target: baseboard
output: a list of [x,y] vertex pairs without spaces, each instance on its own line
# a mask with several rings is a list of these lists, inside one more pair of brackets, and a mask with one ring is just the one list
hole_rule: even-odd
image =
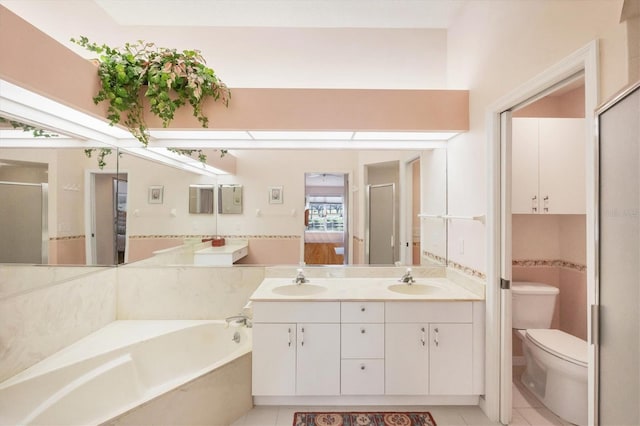
[[299,405],[309,406],[318,405],[334,405],[338,406],[343,405],[471,405],[475,406],[479,404],[479,396],[475,395],[465,396],[395,396],[391,395],[367,396],[349,396],[343,395],[341,396],[254,396],[254,405],[288,405],[292,406]]

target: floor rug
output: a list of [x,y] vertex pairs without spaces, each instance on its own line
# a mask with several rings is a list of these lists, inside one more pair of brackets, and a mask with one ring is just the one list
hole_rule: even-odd
[[429,412],[327,412],[297,412],[294,416],[293,426],[436,426],[436,423]]

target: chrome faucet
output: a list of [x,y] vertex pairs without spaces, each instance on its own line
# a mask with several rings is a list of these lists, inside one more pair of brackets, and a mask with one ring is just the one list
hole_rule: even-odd
[[413,276],[412,277],[412,272],[411,268],[407,268],[406,272],[405,273],[400,279],[399,281],[403,283],[405,283],[409,285],[415,283],[415,280]]
[[232,316],[225,319],[227,327],[232,323],[236,325],[246,326],[248,328],[252,328],[252,324],[249,318],[245,315],[235,315],[237,316]]
[[299,285],[305,283],[309,282],[309,280],[305,277],[304,272],[302,268],[298,269],[297,270],[297,274],[294,280],[295,284]]

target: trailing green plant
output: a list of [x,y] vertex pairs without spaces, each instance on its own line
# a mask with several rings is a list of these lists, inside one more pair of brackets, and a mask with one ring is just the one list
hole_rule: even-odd
[[[83,150],[85,154],[88,158],[92,158],[93,154],[97,151],[96,159],[98,163],[98,167],[102,170],[106,165],[105,157],[112,154],[112,148],[91,148]],[[121,155],[121,153],[118,154]]]
[[[167,148],[168,150],[177,154],[186,156],[193,157],[193,154],[197,154],[198,160],[204,164],[207,158],[206,154],[204,153],[202,149],[193,149],[171,148]],[[222,158],[227,154],[228,150],[224,149],[220,149],[220,157]]]
[[82,36],[78,39],[72,38],[71,41],[99,55],[98,73],[101,81],[101,87],[98,93],[93,99],[96,104],[103,101],[109,101],[107,117],[111,125],[122,123],[146,147],[149,141],[149,131],[144,119],[143,96],[148,99],[150,110],[161,119],[164,127],[168,126],[178,108],[189,103],[193,110],[193,114],[204,127],[208,127],[208,117],[203,114],[202,107],[204,101],[208,98],[221,101],[227,107],[231,94],[228,88],[207,65],[199,50],[184,50],[180,53],[175,49],[156,47],[154,43],[137,42],[125,44],[124,48],[113,48],[105,44],[99,45],[89,41],[87,37]]
[[32,132],[34,137],[43,137],[47,138],[56,137],[59,135],[37,127],[36,127],[20,122],[7,119],[3,117],[0,117],[0,123],[7,123],[13,127],[11,128],[17,129],[21,129],[25,132]]

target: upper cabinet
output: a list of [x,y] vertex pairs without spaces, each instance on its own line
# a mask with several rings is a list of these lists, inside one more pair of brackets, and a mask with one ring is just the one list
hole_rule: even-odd
[[512,123],[512,214],[586,214],[585,182],[585,120],[580,118],[513,118]]

